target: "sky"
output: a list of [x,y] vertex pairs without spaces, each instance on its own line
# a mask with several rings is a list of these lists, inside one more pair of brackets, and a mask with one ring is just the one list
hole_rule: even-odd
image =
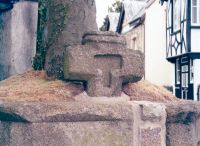
[[108,13],[108,6],[111,6],[113,2],[114,4],[115,0],[95,0],[96,2],[96,10],[97,14],[96,12],[97,16],[97,23],[98,27],[101,27],[103,25],[103,21],[105,17]]

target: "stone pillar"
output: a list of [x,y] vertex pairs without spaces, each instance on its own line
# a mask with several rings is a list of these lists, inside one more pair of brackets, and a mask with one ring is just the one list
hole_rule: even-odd
[[17,74],[24,73],[28,68],[29,70],[32,66],[32,61],[35,54],[36,46],[36,34],[37,22],[38,6],[36,1],[32,0],[27,1],[25,0],[21,0],[15,4],[13,9],[9,11],[1,13],[0,14],[0,69],[0,80],[2,80],[12,75]]
[[200,103],[198,102],[183,102],[185,103],[172,104],[168,105],[167,108],[167,120],[166,124],[167,130],[167,136],[166,134],[167,140],[167,146],[200,146]]
[[63,53],[65,48],[69,46],[77,44],[81,44],[82,36],[84,32],[88,31],[97,30],[96,17],[96,8],[95,1],[93,0],[49,0],[46,2],[47,14],[47,24],[44,29],[45,39],[44,37],[45,44],[45,48],[47,52],[46,56],[45,67],[46,71],[47,69],[47,74],[50,76],[58,78],[62,78],[63,76]]

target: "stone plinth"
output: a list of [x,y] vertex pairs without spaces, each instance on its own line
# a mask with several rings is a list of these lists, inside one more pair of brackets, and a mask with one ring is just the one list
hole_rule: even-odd
[[137,134],[138,138],[134,140],[134,146],[166,146],[166,138],[165,140],[166,133],[166,129],[165,125],[166,119],[166,115],[165,106],[162,104],[158,103],[154,103],[143,101],[139,102],[133,102],[134,116],[135,121],[134,132]]
[[[0,103],[0,146],[47,146],[101,146],[165,146],[165,130],[161,129],[165,126],[165,111],[162,104],[154,104],[147,102],[136,102],[105,100],[96,100],[73,102],[51,103]],[[150,112],[155,110],[148,107],[149,111],[142,110],[142,106],[147,106],[150,105],[158,106],[159,114],[151,115]],[[152,117],[157,118],[156,122],[151,120]],[[143,115],[146,119],[142,120]]]
[[102,96],[121,96],[122,84],[132,82],[136,82],[142,79],[144,72],[144,58],[141,52],[128,49],[124,46],[126,45],[125,38],[113,32],[89,32],[84,35],[82,41],[83,45],[77,45],[66,49],[64,60],[65,60],[64,68],[65,78],[71,80],[87,81],[87,92],[89,96],[97,97]]
[[183,103],[167,105],[167,121],[166,125],[167,131],[167,146],[200,146],[200,103],[198,102],[187,102]]
[[33,0],[20,0],[14,5],[13,9],[6,12],[0,13],[0,80],[2,80],[12,75],[24,73],[27,70],[32,68],[32,64],[33,58],[35,54],[36,48],[36,41],[37,21],[38,9],[38,5],[37,1]]

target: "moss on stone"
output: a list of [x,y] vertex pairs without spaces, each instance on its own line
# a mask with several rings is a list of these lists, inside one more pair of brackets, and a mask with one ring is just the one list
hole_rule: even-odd
[[58,41],[60,35],[64,29],[67,23],[67,17],[68,7],[67,5],[60,2],[58,2],[54,0],[39,0],[38,20],[37,42],[36,55],[34,59],[33,68],[36,70],[40,70],[44,69],[45,63],[46,53],[49,48],[56,42]]

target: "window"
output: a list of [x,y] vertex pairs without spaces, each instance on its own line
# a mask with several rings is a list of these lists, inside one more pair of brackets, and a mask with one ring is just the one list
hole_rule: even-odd
[[179,59],[177,59],[176,62],[176,84],[180,84],[180,70],[181,72],[180,67]]
[[194,74],[193,67],[193,60],[191,58],[190,63],[190,83],[193,83]]
[[188,65],[183,65],[182,68],[182,87],[188,87]]
[[186,0],[181,0],[181,20],[184,20],[186,16]]
[[188,74],[189,76],[188,71],[189,71],[188,68],[189,68],[188,65],[184,65],[181,67],[182,71],[181,76],[182,74],[181,78],[182,76],[182,99],[187,99],[188,91]]
[[180,25],[181,17],[180,19],[181,14],[180,7],[181,6],[180,3],[181,0],[173,0],[173,32],[175,32],[179,30],[180,30]]
[[188,96],[186,95],[188,95],[188,91],[186,87],[185,89],[182,90],[182,94],[180,95],[182,95],[182,99],[186,99],[186,101]]
[[197,96],[197,101],[200,101],[200,84],[198,87],[197,93],[198,97]]
[[133,38],[132,36],[131,45],[131,49],[136,50],[137,50],[137,39],[135,35]]
[[191,21],[192,25],[200,25],[200,0],[191,0]]

